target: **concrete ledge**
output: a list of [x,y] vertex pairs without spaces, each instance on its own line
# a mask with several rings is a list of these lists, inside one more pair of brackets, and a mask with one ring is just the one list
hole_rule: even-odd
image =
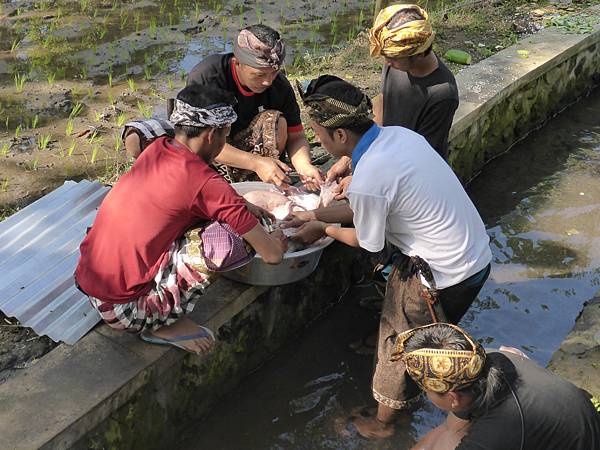
[[584,308],[576,320],[574,328],[562,343],[560,347],[553,355],[548,367],[560,376],[570,381],[574,384],[587,391],[593,396],[600,399],[600,345],[600,296],[585,303]]
[[[592,34],[566,34],[555,28],[549,28],[524,38],[518,43],[460,72],[456,77],[460,94],[460,105],[456,113],[450,135],[450,151],[449,160],[455,171],[464,182],[472,179],[487,162],[502,153],[579,98],[583,96],[600,83],[600,24],[596,24]],[[600,21],[600,5],[586,10],[591,20]]]

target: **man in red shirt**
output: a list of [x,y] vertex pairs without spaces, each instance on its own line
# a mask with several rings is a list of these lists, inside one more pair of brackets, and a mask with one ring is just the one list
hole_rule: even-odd
[[[171,119],[176,138],[160,137],[145,150],[132,167],[111,190],[100,207],[93,226],[80,246],[81,255],[75,275],[78,284],[107,323],[113,328],[141,333],[142,339],[156,343],[175,345],[195,353],[207,352],[214,339],[210,331],[195,324],[183,315],[191,311],[198,297],[209,284],[211,272],[206,269],[220,263],[203,259],[203,250],[209,244],[201,233],[188,230],[210,222],[218,222],[211,227],[204,226],[203,230],[216,229],[220,236],[226,235],[228,239],[218,240],[215,250],[224,254],[225,265],[247,258],[242,238],[254,248],[267,263],[279,264],[286,248],[280,236],[267,234],[255,218],[263,212],[239,196],[228,183],[209,166],[223,148],[231,125],[237,117],[233,109],[235,99],[230,93],[217,89],[206,90],[198,86],[189,86],[179,93]],[[199,235],[205,240],[204,245],[199,242]]]
[[[276,30],[259,23],[242,29],[235,39],[233,53],[210,55],[196,65],[188,74],[187,86],[196,84],[218,88],[232,93],[238,99],[235,108],[238,118],[232,125],[231,136],[216,160],[216,165],[220,173],[230,182],[236,182],[257,179],[278,185],[291,182],[288,176],[292,169],[281,160],[280,156],[287,151],[293,166],[303,182],[309,189],[316,189],[322,181],[322,176],[318,168],[312,165],[310,158],[310,148],[305,136],[300,116],[300,109],[289,81],[281,71],[286,53],[284,41]],[[149,140],[163,132],[169,133],[168,124],[161,125],[155,120],[128,123],[124,132],[125,148],[131,156],[136,157]]]

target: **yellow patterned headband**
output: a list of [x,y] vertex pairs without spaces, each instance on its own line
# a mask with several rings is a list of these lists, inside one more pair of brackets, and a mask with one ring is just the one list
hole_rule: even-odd
[[[394,360],[402,359],[410,376],[419,386],[422,390],[435,392],[441,394],[466,387],[477,380],[486,360],[486,355],[482,346],[471,338],[467,333],[457,326],[450,324],[444,324],[436,323],[406,331],[398,336],[396,342],[396,351],[391,355]],[[406,353],[403,346],[416,332],[433,326],[444,326],[453,328],[466,338],[472,348],[471,350],[453,350],[424,348]]]
[[[416,55],[424,52],[432,45],[435,35],[432,29],[428,13],[417,5],[409,4],[399,4],[387,7],[380,11],[376,19],[373,28],[369,29],[370,50],[371,56],[374,57],[382,55],[391,58],[404,57]],[[414,20],[406,23],[395,28],[387,28],[394,15],[403,10],[415,10],[425,19],[421,20]]]

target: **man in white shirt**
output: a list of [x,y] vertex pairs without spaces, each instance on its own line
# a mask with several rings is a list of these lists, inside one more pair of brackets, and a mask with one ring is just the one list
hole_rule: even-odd
[[[351,420],[360,434],[369,438],[387,437],[394,433],[394,425],[398,410],[408,410],[419,396],[419,389],[406,374],[402,361],[390,362],[394,337],[407,329],[437,321],[457,323],[474,300],[489,274],[491,253],[485,227],[476,209],[452,170],[421,135],[402,127],[379,127],[371,121],[372,107],[370,100],[356,87],[334,76],[324,75],[312,81],[301,95],[311,117],[311,126],[327,151],[338,157],[352,157],[353,178],[348,191],[349,204],[296,213],[285,226],[301,226],[294,239],[307,243],[326,235],[352,246],[361,247],[371,252],[380,252],[388,242],[401,251],[394,259],[394,268],[388,280],[380,323],[376,366],[373,378],[373,395],[378,404],[376,414],[365,409]],[[337,222],[354,223],[354,228],[341,228],[329,225]]]

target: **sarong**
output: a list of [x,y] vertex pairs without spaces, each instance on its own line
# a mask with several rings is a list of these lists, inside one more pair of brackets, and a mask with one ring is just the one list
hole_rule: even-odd
[[[264,110],[254,117],[249,126],[245,129],[240,131],[227,142],[237,148],[257,155],[279,159],[280,153],[277,147],[278,137],[278,123],[282,113],[275,110]],[[229,183],[247,181],[260,181],[260,179],[254,171],[235,168],[214,162],[213,166]]]
[[[419,272],[407,277],[401,277],[398,269],[395,265],[387,281],[380,322],[374,374],[372,384],[373,397],[380,403],[394,409],[408,409],[418,400],[421,391],[411,378],[406,373],[402,361],[390,361],[397,335],[407,330],[432,323],[432,319],[426,301],[422,296],[426,288],[421,281]],[[486,268],[458,284],[438,291],[439,298],[449,323],[457,324],[472,304],[488,276],[490,269],[489,264]]]

